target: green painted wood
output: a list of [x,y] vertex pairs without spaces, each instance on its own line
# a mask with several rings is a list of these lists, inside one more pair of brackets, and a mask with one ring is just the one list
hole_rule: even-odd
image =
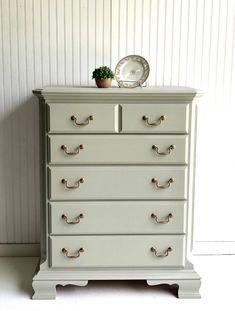
[[[98,166],[85,166],[75,167],[52,167],[49,169],[50,181],[50,200],[76,200],[83,199],[88,200],[101,199],[105,200],[110,199],[146,199],[186,199],[187,187],[186,181],[187,171],[185,167],[176,166],[174,167],[141,166],[137,167],[113,166],[108,166],[104,167]],[[152,181],[152,178],[157,178],[160,185],[167,185],[170,178],[174,178],[175,181],[167,189],[158,189]],[[68,186],[74,186],[80,178],[84,178],[84,183],[81,183],[79,187],[75,189],[67,189],[65,185],[61,181],[65,178],[68,182]]]
[[[50,202],[50,233],[53,234],[67,235],[72,234],[127,234],[184,234],[186,227],[186,202],[162,202],[164,201],[144,202],[117,202],[113,201],[105,202]],[[167,220],[168,215],[172,213],[172,218],[169,218],[169,223],[157,223],[155,219],[150,216],[153,213],[158,216],[160,221]],[[68,221],[76,221],[80,214],[84,215],[77,224],[68,224],[62,216],[66,214]]]
[[[184,236],[140,236],[117,236],[70,236],[66,237],[62,236],[54,236],[50,238],[51,248],[51,265],[53,268],[66,267],[76,268],[93,267],[99,268],[106,267],[150,267],[154,268],[163,267],[183,267],[184,263],[183,249],[184,245]],[[168,256],[160,258],[155,256],[155,254],[149,249],[154,246],[159,252],[160,254],[164,254],[168,247],[171,247],[172,249]],[[65,254],[61,251],[65,247],[69,255],[76,255],[79,249],[83,248],[84,250],[78,258],[67,258]]]
[[[127,133],[188,133],[188,117],[189,119],[188,110],[188,104],[182,103],[178,103],[177,105],[165,103],[160,101],[154,104],[150,104],[146,103],[142,105],[134,105],[122,104],[122,132]],[[149,126],[147,122],[143,120],[143,116],[149,116],[149,123],[156,123],[160,125],[154,126]],[[166,118],[159,124],[161,116]]]
[[[149,285],[168,284],[176,284],[180,286],[179,297],[199,297],[200,278],[194,270],[191,261],[191,247],[193,220],[194,169],[195,157],[195,100],[202,94],[191,88],[169,88],[117,89],[102,90],[95,88],[47,88],[35,91],[43,108],[41,133],[42,141],[41,147],[42,181],[41,210],[42,238],[41,257],[37,273],[33,279],[34,299],[54,299],[56,294],[55,285],[73,284],[84,287],[90,279],[145,279]],[[177,146],[170,155],[162,156],[152,153],[151,144],[159,144],[159,150],[167,148],[170,143]],[[84,127],[77,127],[70,119],[75,112],[79,122],[85,121],[88,116],[94,114],[94,120]],[[84,144],[84,148],[75,156],[66,155],[61,148],[61,144],[67,144],[69,152],[79,144]],[[162,252],[171,246],[173,250],[167,257],[158,258],[149,250],[152,245]],[[69,225],[60,217],[65,212],[70,221],[81,213],[85,214],[78,225]],[[162,114],[167,118],[157,127],[148,126],[141,118],[148,114],[150,122],[155,122]],[[163,218],[172,213],[173,215],[168,224],[157,224],[151,216],[152,212]],[[158,178],[160,186],[166,184],[170,177],[176,181],[167,189],[159,189],[151,182],[152,178]],[[67,189],[60,181],[66,177],[69,186],[74,185],[82,176],[85,180],[78,189]],[[74,255],[81,246],[85,248],[78,259],[68,259],[62,251],[63,247],[67,248],[70,255]]]
[[[108,132],[113,133],[118,131],[118,121],[117,117],[118,111],[118,106],[114,104],[110,103],[109,105],[105,104],[87,104],[77,103],[73,104],[64,102],[65,103],[51,104],[49,106],[49,132],[52,133],[60,132],[61,133],[97,133]],[[71,120],[71,116],[76,116],[78,124],[85,123],[89,116],[93,116],[94,119],[89,121],[89,124],[81,126],[77,126],[73,120]]]
[[[187,162],[187,136],[181,135],[148,135],[137,136],[135,135],[98,135],[94,136],[82,135],[49,135],[49,163],[54,164],[131,164],[186,164]],[[60,146],[67,145],[67,152],[76,153],[80,145],[84,145],[84,149],[79,149],[79,153],[72,155],[68,155]],[[151,147],[156,144],[159,148],[159,153],[167,153],[166,155],[160,155]],[[172,144],[176,147],[168,154],[168,150]]]

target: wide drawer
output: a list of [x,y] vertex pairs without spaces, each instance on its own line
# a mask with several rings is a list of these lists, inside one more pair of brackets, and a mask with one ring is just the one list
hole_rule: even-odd
[[60,132],[75,133],[94,133],[110,132],[110,133],[118,131],[118,105],[112,104],[80,104],[76,103],[72,104],[60,103],[52,104],[48,105],[49,112],[48,127],[49,127],[48,131],[52,133]]
[[51,135],[49,138],[49,163],[56,164],[80,164],[123,164],[121,163],[130,164],[187,164],[187,136],[183,135],[121,135],[117,136],[113,135],[98,135],[94,136],[82,135]]
[[[54,236],[50,238],[51,246],[51,266],[56,268],[69,267],[73,268],[106,267],[153,267],[157,268],[164,267],[184,267],[184,236],[121,236]],[[69,256],[76,257],[71,259]]]
[[159,167],[155,166],[134,166],[130,167],[120,166],[88,166],[74,167],[51,167],[49,170],[50,184],[49,195],[51,200],[102,199],[106,200],[109,199],[186,199],[186,168],[182,166],[163,166]]
[[188,104],[142,104],[132,105],[122,104],[122,132],[135,133],[188,133],[188,108],[189,110]]
[[185,233],[185,212],[186,202],[155,202],[115,202],[111,201],[107,202],[94,202],[62,202],[50,203],[50,230],[51,234],[132,234],[181,234]]

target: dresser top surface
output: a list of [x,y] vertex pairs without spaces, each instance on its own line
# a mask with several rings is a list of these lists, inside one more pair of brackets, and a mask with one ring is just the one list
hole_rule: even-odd
[[197,89],[187,87],[173,86],[167,86],[161,87],[163,86],[154,87],[132,88],[121,88],[117,87],[105,88],[99,88],[91,86],[89,87],[64,87],[54,86],[52,87],[46,87],[39,89],[34,90],[34,93],[50,94],[55,93],[60,93],[64,94],[69,93],[78,94],[82,94],[86,93],[91,94],[202,94],[202,91]]

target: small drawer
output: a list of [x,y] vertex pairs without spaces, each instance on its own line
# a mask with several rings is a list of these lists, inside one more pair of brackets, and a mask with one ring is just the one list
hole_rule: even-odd
[[103,133],[105,132],[109,133],[118,132],[118,105],[112,104],[80,104],[76,103],[72,104],[55,103],[48,106],[49,113],[48,118],[48,131],[51,133],[63,132],[68,133]]
[[59,234],[63,235],[76,234],[185,234],[185,214],[186,202],[175,201],[173,202],[133,202],[129,201],[127,202],[62,202],[50,203],[50,230],[51,234]]
[[140,166],[136,167],[116,166],[87,166],[75,167],[52,167],[49,169],[50,183],[50,200],[71,200],[88,199],[86,200],[102,199],[106,200],[111,199],[140,199],[144,200],[153,199],[186,199],[186,168],[182,166]]
[[127,104],[122,104],[122,132],[131,133],[188,133],[188,108],[189,110],[188,104],[139,104],[135,105]]
[[187,136],[183,135],[143,135],[139,136],[133,135],[98,135],[94,136],[82,135],[51,135],[49,138],[49,163],[54,164],[157,164],[187,164]]
[[168,267],[184,267],[184,237],[182,236],[128,236],[100,236],[56,236],[50,237],[51,255],[51,266],[54,268],[75,268],[130,267],[151,267],[155,268]]

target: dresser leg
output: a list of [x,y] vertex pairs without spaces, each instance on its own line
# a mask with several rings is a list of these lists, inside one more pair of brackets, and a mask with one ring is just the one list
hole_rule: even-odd
[[86,286],[88,284],[88,280],[78,280],[72,281],[62,280],[52,281],[48,281],[42,280],[44,281],[38,281],[34,280],[32,284],[32,286],[34,290],[34,294],[32,297],[32,299],[55,299],[56,297],[56,285],[60,285],[64,286],[69,285]]
[[147,284],[151,286],[159,285],[163,284],[167,284],[171,285],[176,284],[178,285],[178,298],[201,298],[199,291],[201,283],[200,279],[193,279],[191,280],[146,280]]
[[51,281],[33,281],[32,286],[34,290],[34,295],[33,293],[32,299],[55,299],[56,297],[56,285]]
[[200,279],[196,280],[181,280],[176,283],[179,285],[178,294],[178,298],[201,298],[199,291],[201,284],[201,283]]

